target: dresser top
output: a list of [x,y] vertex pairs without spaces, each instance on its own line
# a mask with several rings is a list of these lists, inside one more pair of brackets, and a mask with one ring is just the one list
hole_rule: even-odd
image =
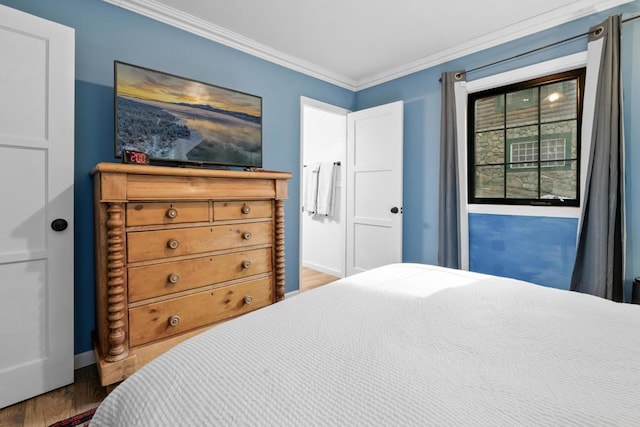
[[253,179],[289,179],[293,176],[288,172],[260,170],[248,171],[186,167],[178,167],[147,165],[146,165],[100,162],[91,170],[91,175],[98,173],[117,173],[143,175],[153,175],[199,177]]

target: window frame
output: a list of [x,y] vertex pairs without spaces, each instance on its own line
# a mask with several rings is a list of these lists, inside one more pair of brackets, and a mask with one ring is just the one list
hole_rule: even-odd
[[[547,206],[559,206],[576,207],[580,206],[581,184],[581,152],[582,146],[581,135],[586,69],[584,65],[569,70],[490,88],[467,94],[467,115],[468,119],[467,140],[467,203],[472,204],[507,206],[512,205]],[[576,199],[507,198],[506,193],[501,197],[475,197],[476,170],[475,151],[475,100],[503,94],[503,100],[506,100],[507,94],[528,89],[537,89],[544,85],[555,83],[577,79],[577,110],[576,123],[577,129],[575,158],[568,158],[562,159],[569,164],[572,160],[576,162]],[[538,138],[533,140],[538,142],[538,157],[536,169],[538,169],[538,193],[540,198],[540,179],[542,168],[540,154],[540,128],[543,124],[540,120],[540,100],[538,100],[538,109],[537,116]],[[511,170],[510,164],[511,143],[519,141],[510,141],[505,138],[504,155],[502,165],[505,171],[504,181],[506,186],[507,173]],[[502,129],[506,133],[508,129],[505,122]],[[570,144],[566,144],[564,149],[570,151]],[[506,107],[503,120],[506,120]],[[561,169],[566,167],[553,166]],[[534,168],[522,168],[529,170]]]

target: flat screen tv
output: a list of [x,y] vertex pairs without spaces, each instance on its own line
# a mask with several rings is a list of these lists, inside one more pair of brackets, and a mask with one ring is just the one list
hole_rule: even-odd
[[115,157],[120,158],[124,149],[145,152],[152,163],[167,164],[184,164],[262,168],[262,97],[256,96],[114,60],[115,116]]

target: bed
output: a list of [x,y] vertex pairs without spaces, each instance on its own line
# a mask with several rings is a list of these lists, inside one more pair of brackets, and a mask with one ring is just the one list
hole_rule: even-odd
[[361,273],[301,294],[220,325],[173,348],[120,384],[100,405],[90,426],[226,426],[435,425],[546,425],[579,426],[640,425],[640,306],[616,303],[596,297],[493,276],[418,264],[394,264]]

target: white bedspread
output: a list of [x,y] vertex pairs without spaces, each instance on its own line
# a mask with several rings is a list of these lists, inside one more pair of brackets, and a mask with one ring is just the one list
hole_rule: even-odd
[[524,282],[418,264],[396,264],[359,274],[299,295],[221,325],[195,337],[159,357],[116,388],[99,407],[90,426],[428,426],[505,426],[528,425],[551,426],[640,426],[640,306],[615,303],[595,297],[533,285]]

